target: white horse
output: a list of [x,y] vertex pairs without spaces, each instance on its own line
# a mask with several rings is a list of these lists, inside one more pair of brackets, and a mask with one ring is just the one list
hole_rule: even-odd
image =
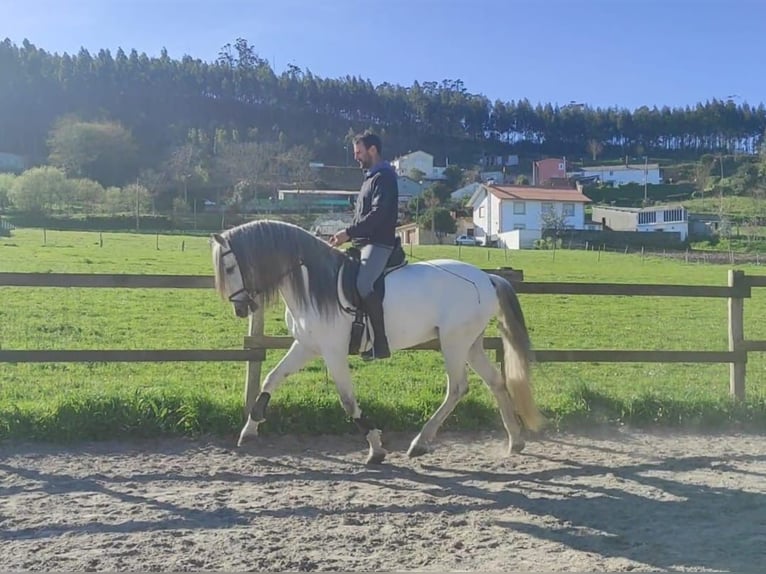
[[[384,320],[391,352],[437,339],[445,362],[447,377],[446,397],[411,443],[407,454],[412,457],[427,453],[438,430],[468,389],[466,363],[484,380],[496,399],[508,437],[508,453],[521,451],[524,446],[518,419],[530,430],[539,430],[544,421],[533,400],[529,377],[529,339],[521,307],[511,284],[505,279],[463,262],[441,259],[407,264],[388,273],[385,278]],[[245,318],[257,308],[256,299],[260,295],[267,304],[280,294],[285,304],[285,323],[295,341],[280,362],[265,376],[257,399],[240,434],[239,446],[249,437],[257,435],[258,425],[265,421],[266,407],[271,396],[288,375],[296,372],[312,359],[322,357],[335,384],[343,407],[370,443],[367,463],[381,463],[388,452],[382,446],[381,431],[364,417],[354,394],[349,364],[349,345],[353,316],[349,309],[350,302],[341,285],[341,271],[350,256],[297,226],[279,221],[261,220],[247,223],[211,237],[216,292],[232,303],[236,316]],[[483,350],[483,336],[488,323],[497,315],[504,348],[504,373],[498,371]]]

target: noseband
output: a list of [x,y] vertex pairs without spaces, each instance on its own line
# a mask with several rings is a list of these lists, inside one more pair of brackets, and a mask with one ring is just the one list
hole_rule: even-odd
[[241,301],[235,301],[235,297],[243,293],[246,295],[248,307],[252,313],[258,309],[258,305],[254,298],[247,289],[243,288],[231,294],[228,299],[233,304]]

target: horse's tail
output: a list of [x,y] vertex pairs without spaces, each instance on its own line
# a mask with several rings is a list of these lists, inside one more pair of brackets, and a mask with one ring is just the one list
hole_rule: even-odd
[[539,430],[545,424],[545,419],[538,409],[533,399],[530,378],[529,356],[531,349],[531,345],[524,317],[518,297],[510,282],[504,278],[496,275],[489,275],[495,288],[500,306],[499,319],[499,328],[503,344],[504,368],[503,376],[506,387],[514,403],[516,411],[526,427],[534,431]]

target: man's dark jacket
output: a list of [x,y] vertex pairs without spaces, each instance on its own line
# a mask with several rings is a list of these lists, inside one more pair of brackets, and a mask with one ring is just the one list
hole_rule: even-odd
[[398,218],[398,178],[392,167],[386,162],[380,162],[366,173],[365,179],[356,200],[355,212],[352,224],[346,230],[354,245],[361,246],[371,243],[394,246],[395,242],[395,231]]

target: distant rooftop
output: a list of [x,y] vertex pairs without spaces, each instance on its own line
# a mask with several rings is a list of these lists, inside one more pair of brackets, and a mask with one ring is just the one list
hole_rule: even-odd
[[536,200],[545,201],[567,201],[583,203],[588,203],[592,201],[589,198],[576,189],[570,188],[559,188],[539,186],[509,186],[489,185],[488,188],[494,195],[502,199]]
[[646,165],[642,164],[633,164],[623,165],[625,164],[611,165],[584,166],[574,171],[621,171],[630,170],[659,169],[659,164],[651,163]]
[[669,209],[680,209],[685,207],[680,204],[663,204],[661,205],[655,205],[643,207],[627,207],[604,205],[593,205],[594,208],[604,209],[613,211],[632,212],[630,213],[653,211],[663,211]]

